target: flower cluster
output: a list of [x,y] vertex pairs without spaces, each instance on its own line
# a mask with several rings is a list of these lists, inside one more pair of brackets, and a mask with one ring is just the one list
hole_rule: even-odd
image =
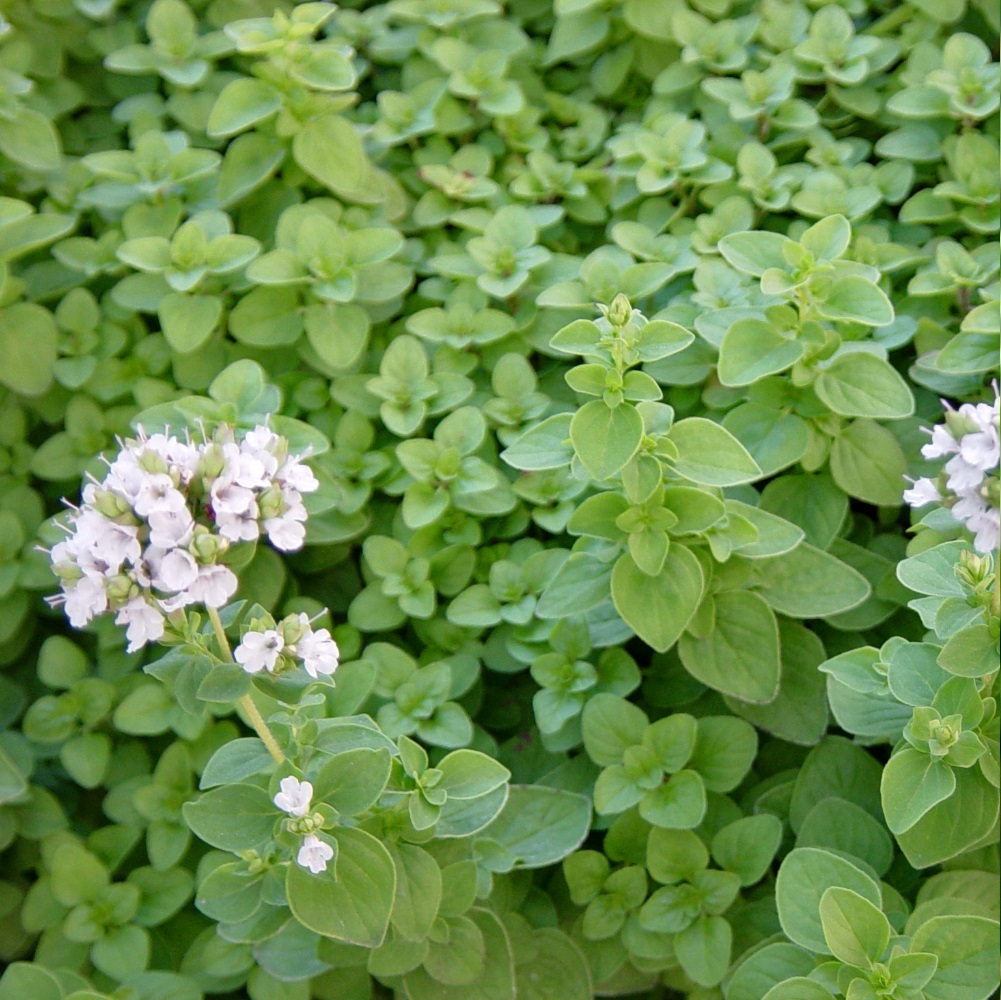
[[82,505],[71,513],[67,522],[68,537],[53,546],[50,556],[63,591],[49,600],[52,605],[63,604],[73,626],[79,628],[106,611],[115,611],[117,623],[126,626],[130,653],[164,635],[166,616],[195,603],[218,609],[237,591],[238,579],[221,558],[233,544],[256,541],[263,533],[278,550],[289,551],[300,548],[304,542],[306,513],[301,495],[318,489],[318,481],[299,456],[289,455],[287,439],[260,425],[238,441],[233,427],[220,425],[210,439],[196,442],[159,433],[125,441],[102,481],[93,480],[84,487]]
[[905,502],[917,508],[933,502],[942,504],[974,534],[974,546],[980,553],[989,553],[997,548],[1001,539],[1001,519],[998,470],[1001,457],[1001,438],[999,434],[999,403],[996,384],[994,403],[963,404],[956,411],[946,404],[945,422],[930,429],[931,441],[922,448],[922,454],[929,459],[948,458],[937,479],[919,478],[903,495]]
[[234,652],[234,658],[247,673],[255,674],[264,671],[274,674],[294,668],[297,662],[301,662],[308,675],[313,678],[334,673],[339,663],[339,648],[326,628],[313,629],[307,614],[290,614],[279,623],[263,619],[253,622],[249,631],[244,634]]
[[[293,776],[288,776],[280,781],[280,791],[275,795],[273,800],[276,806],[295,820],[306,820],[309,827],[313,825],[309,815],[313,791],[313,785],[307,781],[301,781]],[[328,862],[334,857],[334,850],[313,832],[306,832],[296,858],[298,864],[316,874],[326,870]],[[302,824],[295,824],[297,828]]]

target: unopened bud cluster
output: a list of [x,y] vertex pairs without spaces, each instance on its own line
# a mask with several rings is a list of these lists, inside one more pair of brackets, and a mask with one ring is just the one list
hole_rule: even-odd
[[978,552],[989,553],[997,548],[1001,539],[1001,506],[998,471],[1001,458],[1001,437],[999,433],[999,400],[996,394],[993,403],[963,404],[956,411],[946,405],[945,422],[930,429],[931,441],[921,449],[924,457],[930,459],[948,458],[942,472],[936,479],[920,478],[903,495],[905,502],[917,508],[933,502],[944,506],[974,534],[974,546]]
[[103,480],[85,485],[82,505],[67,518],[68,537],[51,548],[50,557],[63,589],[49,603],[64,606],[73,627],[81,628],[102,612],[115,611],[117,623],[126,626],[130,653],[164,636],[166,616],[196,603],[217,609],[227,603],[237,589],[238,578],[221,559],[233,544],[256,541],[263,533],[278,550],[293,551],[304,544],[306,512],[301,495],[318,489],[318,481],[299,456],[289,455],[287,439],[260,425],[239,440],[233,427],[221,424],[210,438],[199,443],[159,433],[126,440]]

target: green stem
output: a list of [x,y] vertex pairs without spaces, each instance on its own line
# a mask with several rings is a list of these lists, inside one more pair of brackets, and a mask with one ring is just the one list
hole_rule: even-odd
[[[284,754],[260,712],[248,693],[239,698],[238,703],[245,713],[252,727],[265,745],[270,755],[277,764],[283,763],[285,759]],[[207,611],[223,661],[230,663],[234,662],[231,649],[223,626],[216,609],[209,607]]]
[[1000,548],[995,557],[994,564],[994,580],[991,605],[992,616],[996,618],[1001,617],[1001,550]]

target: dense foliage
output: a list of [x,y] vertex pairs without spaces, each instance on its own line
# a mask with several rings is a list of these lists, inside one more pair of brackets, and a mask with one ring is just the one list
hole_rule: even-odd
[[[295,4],[279,0],[0,0],[0,959],[0,1000],[376,1000],[583,1000],[598,995],[744,1000],[986,1000],[998,987],[998,408],[1001,71],[996,0],[401,0]],[[182,475],[199,526],[160,545],[153,515]],[[119,461],[169,481],[142,500],[106,484]],[[122,546],[119,576],[82,591],[112,531]],[[193,444],[176,462],[157,453],[163,433]]]

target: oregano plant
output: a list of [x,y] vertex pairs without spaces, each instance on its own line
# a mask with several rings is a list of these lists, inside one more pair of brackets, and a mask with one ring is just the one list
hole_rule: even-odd
[[7,0],[0,20],[0,1000],[593,1000],[991,1000],[999,989],[999,333],[1001,18],[991,0],[341,0]]

